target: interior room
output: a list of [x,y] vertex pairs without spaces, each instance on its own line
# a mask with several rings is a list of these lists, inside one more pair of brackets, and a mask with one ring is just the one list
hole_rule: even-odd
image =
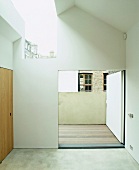
[[[139,92],[138,88],[139,84],[139,79],[138,75],[139,71],[139,52],[138,48],[139,40],[139,1],[135,0],[84,0],[69,0],[65,2],[64,0],[38,0],[34,1],[0,0],[0,163],[0,169],[31,169],[34,165],[36,169],[76,169],[93,169],[91,168],[101,169],[100,165],[108,170],[120,168],[124,170],[132,169],[139,170],[139,140],[138,129],[139,115],[138,110]],[[105,150],[101,149],[77,150],[58,149],[58,120],[58,74],[59,70],[66,70],[70,71],[77,70],[125,70],[125,101],[121,101],[120,103],[124,102],[125,119],[124,124],[124,148]],[[72,165],[70,161],[74,162]]]

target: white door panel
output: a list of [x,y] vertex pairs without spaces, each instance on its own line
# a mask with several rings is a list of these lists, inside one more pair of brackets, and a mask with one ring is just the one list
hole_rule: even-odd
[[123,72],[118,72],[107,76],[107,109],[106,120],[106,124],[114,134],[121,143],[123,143],[123,117],[124,113],[123,106]]

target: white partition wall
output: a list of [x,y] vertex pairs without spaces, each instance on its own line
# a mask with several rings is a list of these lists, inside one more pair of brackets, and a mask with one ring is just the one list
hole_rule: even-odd
[[114,134],[121,143],[123,143],[123,120],[124,116],[123,107],[123,83],[122,72],[118,72],[107,76],[107,109],[106,120],[106,124]]
[[9,68],[9,69],[13,69],[13,46],[12,42],[11,42],[6,38],[2,35],[0,33],[0,67]]
[[[123,33],[104,23],[100,21],[88,14],[77,8],[74,8],[62,14],[58,20],[58,52],[56,58],[43,60],[38,59],[34,60],[26,60],[21,58],[16,51],[14,59],[14,99],[15,121],[14,125],[15,131],[15,148],[41,148],[39,147],[47,148],[58,148],[58,70],[98,70],[121,69],[125,69],[125,42],[123,39]],[[50,42],[50,38],[54,45],[56,41],[55,37],[47,38],[46,47]],[[46,32],[52,34],[52,29],[47,27]],[[14,45],[15,49],[20,43],[16,42]],[[54,6],[50,8],[52,13],[54,12]],[[76,88],[72,87],[73,91],[77,90],[77,85]],[[51,20],[56,19],[51,17]],[[67,81],[63,82],[66,83]]]
[[59,71],[58,78],[58,91],[61,92],[78,92],[78,71]]
[[[7,1],[2,0],[4,1],[0,1],[0,67],[11,69],[13,70],[13,55],[14,51],[13,46],[13,42],[14,42],[20,38],[24,36],[24,23],[22,19],[19,15],[15,9],[14,5],[12,4],[11,0],[5,0]],[[20,55],[21,57],[21,54]]]
[[[127,34],[128,35],[127,42],[127,46],[126,50],[127,56],[126,64],[127,68],[127,78],[126,85],[127,83],[126,94],[127,97],[126,102],[126,147],[127,149],[130,153],[138,162],[139,164],[139,134],[138,136],[139,130],[139,75],[138,77],[139,73],[139,21],[134,27],[129,30]],[[133,118],[131,118],[127,115],[131,113],[132,115],[133,113]]]

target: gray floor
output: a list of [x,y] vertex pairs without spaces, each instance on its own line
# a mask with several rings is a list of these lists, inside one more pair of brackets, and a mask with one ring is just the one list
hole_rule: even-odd
[[130,155],[125,149],[85,149],[73,149],[66,150],[60,149],[62,150],[54,149],[14,149],[0,165],[0,170],[139,170],[139,165]]

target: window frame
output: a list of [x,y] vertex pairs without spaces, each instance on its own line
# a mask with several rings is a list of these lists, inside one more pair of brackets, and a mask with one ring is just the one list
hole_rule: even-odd
[[[107,79],[108,73],[103,73],[103,91],[106,92],[107,90]],[[105,83],[105,81],[106,81],[106,82]]]
[[[78,92],[92,92],[93,90],[93,82],[92,84],[93,78],[93,73],[78,73]],[[91,79],[87,79],[84,77],[87,75],[91,75]],[[83,84],[81,84],[81,79],[80,75],[83,75]],[[87,87],[91,87],[91,90],[86,90],[85,88]],[[91,80],[91,83],[85,83],[86,80],[90,81]],[[81,86],[85,87],[84,88],[84,90],[81,90]]]

